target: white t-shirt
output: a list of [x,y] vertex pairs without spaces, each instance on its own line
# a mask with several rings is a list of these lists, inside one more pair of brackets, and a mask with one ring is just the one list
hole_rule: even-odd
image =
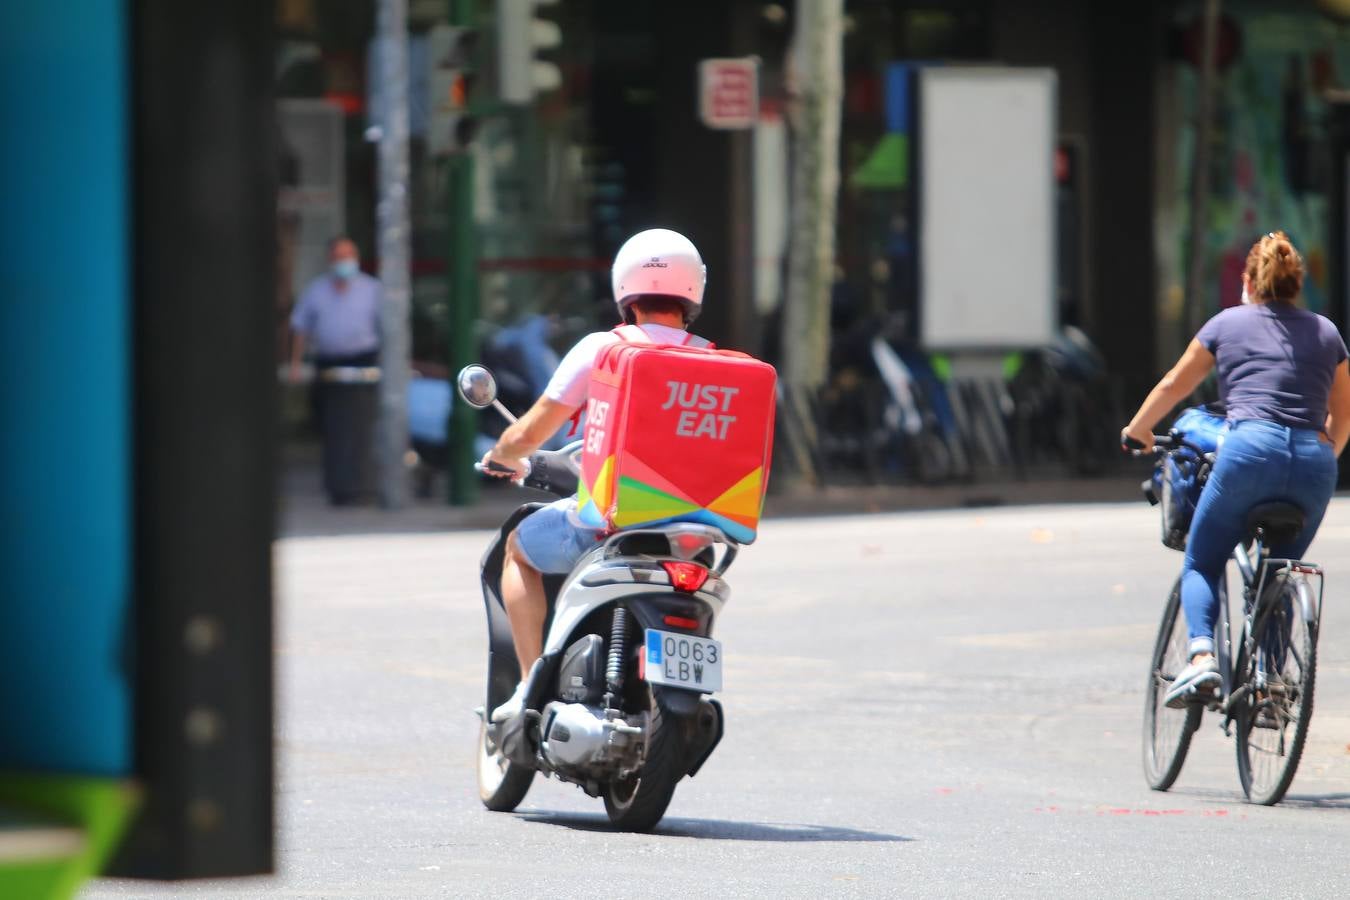
[[[620,336],[611,331],[591,333],[580,340],[563,358],[544,392],[547,398],[570,407],[580,407],[585,403],[590,375],[599,352],[604,346],[623,340]],[[641,326],[653,343],[697,346],[705,344],[701,339],[691,340],[690,334],[684,329],[656,324],[645,324]]]

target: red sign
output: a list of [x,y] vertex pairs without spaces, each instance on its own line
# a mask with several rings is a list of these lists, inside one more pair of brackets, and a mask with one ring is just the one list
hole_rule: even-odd
[[700,118],[709,128],[726,129],[744,129],[753,127],[758,117],[758,72],[756,59],[711,59],[700,62]]

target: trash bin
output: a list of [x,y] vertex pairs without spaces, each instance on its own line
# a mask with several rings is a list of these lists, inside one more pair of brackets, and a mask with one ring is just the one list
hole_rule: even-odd
[[318,412],[322,443],[323,488],[335,506],[367,501],[374,496],[375,489],[374,440],[379,400],[380,368],[372,366],[333,366],[319,369]]

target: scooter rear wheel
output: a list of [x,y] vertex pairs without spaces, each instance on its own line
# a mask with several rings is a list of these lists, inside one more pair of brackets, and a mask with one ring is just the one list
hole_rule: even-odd
[[488,732],[487,723],[480,723],[477,760],[477,776],[480,798],[486,808],[498,812],[509,812],[514,810],[524,799],[532,783],[535,771],[508,761],[492,741]]
[[649,831],[660,821],[673,797],[674,790],[683,773],[679,771],[677,756],[679,738],[676,727],[666,725],[659,705],[654,702],[648,686],[647,691],[650,704],[650,712],[645,757],[640,769],[634,776],[605,784],[603,799],[606,812],[612,824],[620,830],[635,832]]

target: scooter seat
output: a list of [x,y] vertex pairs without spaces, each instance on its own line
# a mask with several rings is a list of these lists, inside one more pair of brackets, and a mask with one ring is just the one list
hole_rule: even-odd
[[1262,531],[1267,545],[1287,542],[1296,539],[1304,528],[1306,519],[1303,511],[1295,505],[1286,501],[1275,501],[1257,505],[1249,511],[1246,521],[1245,531],[1248,536],[1254,536],[1258,528]]

